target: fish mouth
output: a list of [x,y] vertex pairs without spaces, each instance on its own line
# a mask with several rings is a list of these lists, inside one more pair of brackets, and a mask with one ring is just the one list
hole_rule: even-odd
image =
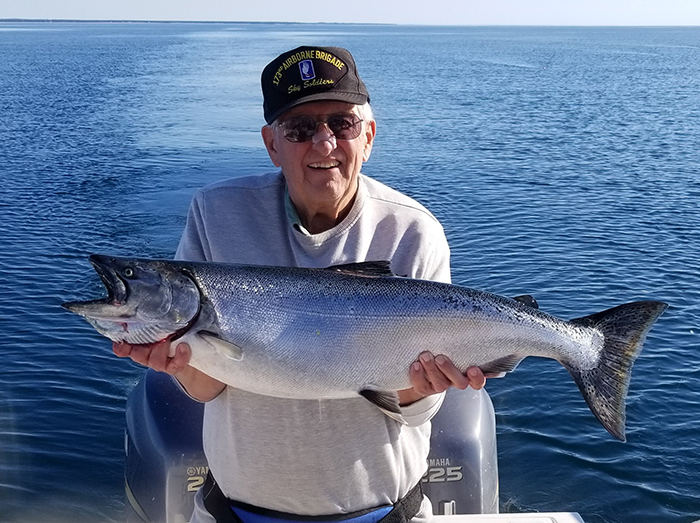
[[123,280],[117,273],[112,266],[114,259],[108,256],[92,254],[89,258],[90,262],[102,281],[106,288],[108,295],[107,297],[96,301],[109,303],[118,306],[123,304],[127,301],[128,295],[128,288]]
[[102,298],[86,301],[76,301],[63,303],[62,307],[72,312],[84,315],[89,312],[93,312],[97,310],[102,310],[104,306],[118,307],[126,303],[128,296],[128,287],[112,266],[114,259],[108,256],[98,255],[94,254],[89,257],[90,262],[102,281],[107,291],[107,296]]

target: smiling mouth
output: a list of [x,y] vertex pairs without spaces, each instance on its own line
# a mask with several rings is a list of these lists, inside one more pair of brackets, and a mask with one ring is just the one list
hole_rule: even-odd
[[333,160],[331,161],[317,162],[307,165],[311,168],[316,169],[326,170],[338,167],[340,164],[340,162]]

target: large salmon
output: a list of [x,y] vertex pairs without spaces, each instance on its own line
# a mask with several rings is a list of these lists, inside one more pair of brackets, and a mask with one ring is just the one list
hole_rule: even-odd
[[667,305],[657,301],[634,302],[570,321],[561,320],[513,299],[453,285],[393,276],[387,262],[371,262],[320,269],[289,268],[127,258],[93,255],[89,258],[108,290],[108,297],[99,300],[65,303],[64,308],[83,316],[102,334],[113,340],[137,344],[171,339],[187,341],[192,349],[191,365],[225,383],[257,394],[306,399],[364,396],[393,417],[401,419],[395,391],[410,387],[408,368],[423,350],[448,356],[462,371],[476,364],[486,373],[510,372],[528,355],[556,359],[570,372],[594,414],[611,434],[625,440],[625,401],[632,367],[647,333]]

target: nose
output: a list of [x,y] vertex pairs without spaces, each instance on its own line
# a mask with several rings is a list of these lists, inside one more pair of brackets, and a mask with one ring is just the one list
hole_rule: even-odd
[[326,123],[321,123],[317,128],[315,133],[312,138],[312,143],[315,148],[319,148],[324,149],[328,148],[331,150],[335,149],[337,144],[335,136],[330,129]]

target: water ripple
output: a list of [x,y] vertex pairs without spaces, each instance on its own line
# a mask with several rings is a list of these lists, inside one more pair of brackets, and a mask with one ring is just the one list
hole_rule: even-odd
[[[259,70],[282,46],[324,39],[353,50],[373,97],[380,131],[365,172],[419,199],[442,221],[451,244],[454,282],[508,295],[532,293],[544,310],[563,318],[581,317],[633,299],[662,299],[672,305],[653,329],[634,369],[628,402],[627,445],[613,440],[593,417],[566,370],[553,360],[528,359],[510,376],[487,384],[497,412],[502,511],[577,510],[588,523],[651,523],[695,520],[700,514],[700,456],[695,445],[700,428],[700,288],[699,195],[700,136],[698,28],[465,28],[286,26],[171,24],[60,24],[0,24],[0,76],[1,236],[0,263],[3,371],[0,375],[0,511],[3,521],[122,521],[124,401],[144,370],[114,357],[109,343],[83,321],[61,309],[60,302],[104,293],[86,258],[92,252],[167,257],[174,253],[189,199],[196,188],[225,177],[272,169],[260,139]],[[415,64],[430,64],[426,74],[416,75]]]

